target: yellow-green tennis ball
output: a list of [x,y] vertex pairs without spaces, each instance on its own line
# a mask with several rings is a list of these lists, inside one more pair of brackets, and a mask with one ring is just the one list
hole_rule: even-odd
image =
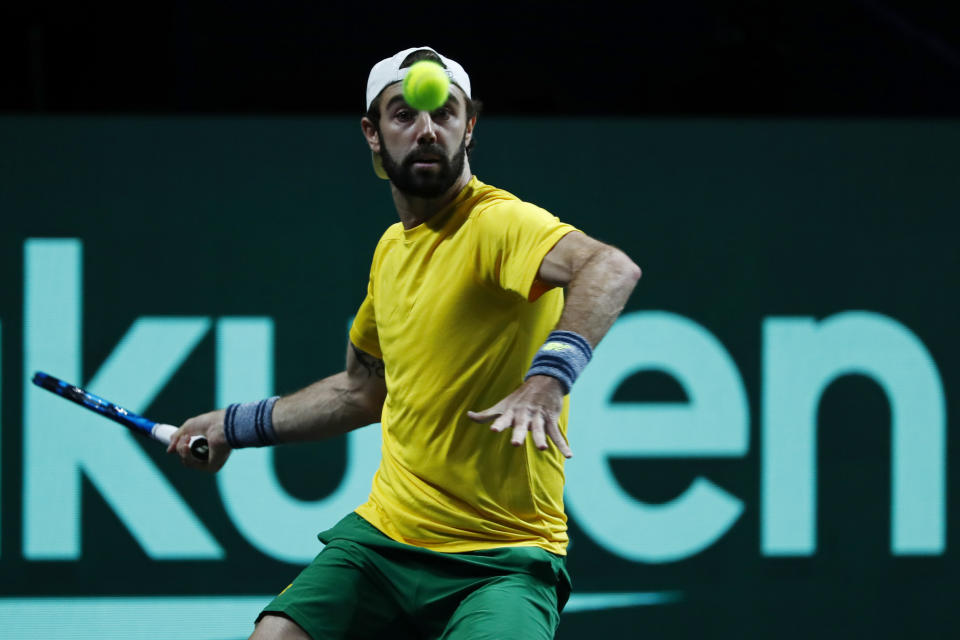
[[411,66],[403,82],[403,93],[405,101],[413,108],[424,111],[432,111],[443,105],[448,97],[450,80],[442,66],[430,60],[421,60]]

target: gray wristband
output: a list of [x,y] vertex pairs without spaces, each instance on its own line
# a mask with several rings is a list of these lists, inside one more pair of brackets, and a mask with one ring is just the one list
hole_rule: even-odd
[[232,448],[259,447],[276,444],[277,440],[272,421],[272,410],[279,396],[274,396],[256,402],[232,404],[227,407],[224,422],[224,429],[226,440]]
[[545,343],[536,354],[526,375],[525,380],[534,375],[546,375],[556,378],[562,385],[564,394],[568,394],[575,381],[592,357],[592,348],[585,338],[575,332],[558,330],[550,333]]

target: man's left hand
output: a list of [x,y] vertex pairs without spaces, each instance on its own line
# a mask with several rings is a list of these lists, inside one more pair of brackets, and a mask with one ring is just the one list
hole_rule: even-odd
[[490,430],[498,433],[512,427],[513,431],[511,442],[514,446],[524,445],[528,431],[532,433],[534,444],[539,450],[546,450],[548,446],[547,437],[552,440],[562,454],[567,458],[572,458],[572,452],[559,428],[558,421],[563,405],[563,390],[558,380],[550,376],[536,375],[526,380],[518,389],[492,407],[483,411],[477,412],[467,411],[467,417],[481,424],[494,420]]

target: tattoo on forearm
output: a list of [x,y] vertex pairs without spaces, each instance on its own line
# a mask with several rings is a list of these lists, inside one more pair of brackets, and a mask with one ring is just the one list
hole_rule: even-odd
[[368,377],[375,376],[381,378],[385,378],[384,369],[384,364],[383,360],[378,359],[364,352],[351,344],[351,346],[357,359],[367,372]]

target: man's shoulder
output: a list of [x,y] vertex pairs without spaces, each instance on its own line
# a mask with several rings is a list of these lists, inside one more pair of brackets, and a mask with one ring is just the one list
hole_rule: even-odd
[[523,214],[529,211],[545,211],[533,203],[525,201],[507,190],[483,183],[478,180],[476,193],[470,214],[470,218],[478,218],[484,216],[486,220],[492,222],[492,218],[510,217]]
[[401,222],[396,222],[387,227],[378,241],[377,246],[379,247],[393,240],[402,239],[403,237],[403,226]]
[[379,239],[374,249],[373,262],[373,268],[376,268],[377,264],[382,260],[385,253],[392,244],[403,239],[403,228],[402,223],[398,222],[388,226]]

